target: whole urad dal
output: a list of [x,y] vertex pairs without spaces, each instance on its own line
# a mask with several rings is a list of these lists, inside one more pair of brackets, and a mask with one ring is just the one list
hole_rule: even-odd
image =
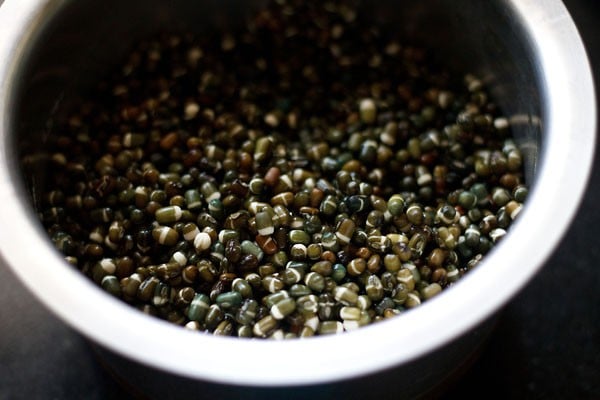
[[46,175],[38,211],[50,238],[67,261],[109,293],[145,312],[193,330],[240,337],[285,338],[341,333],[405,313],[451,286],[478,263],[505,234],[526,198],[520,149],[511,140],[509,123],[489,98],[481,81],[470,75],[455,77],[433,64],[424,49],[407,46],[388,33],[365,22],[353,6],[342,2],[279,1],[268,4],[237,31],[211,31],[202,35],[166,34],[139,43],[116,69],[64,118],[57,117],[42,154],[24,156],[24,168],[34,170],[44,161]]

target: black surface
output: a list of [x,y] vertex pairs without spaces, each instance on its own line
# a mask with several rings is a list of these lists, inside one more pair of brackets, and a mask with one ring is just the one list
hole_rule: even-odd
[[[532,282],[506,307],[493,334],[479,359],[442,398],[548,398],[600,399],[600,274],[597,261],[600,257],[600,151],[597,150],[594,171],[585,197],[575,220],[560,246]],[[20,285],[9,271],[0,265],[0,399],[126,399],[131,397],[100,365],[88,343],[46,310]],[[594,70],[596,81],[600,81],[600,27],[597,23],[600,13],[600,7],[595,0],[565,0],[584,38]],[[0,229],[5,229],[7,220],[3,223]]]

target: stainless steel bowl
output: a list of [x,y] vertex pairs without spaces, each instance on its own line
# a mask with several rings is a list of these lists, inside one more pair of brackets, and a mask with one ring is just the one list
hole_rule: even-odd
[[471,356],[492,326],[493,316],[535,274],[561,238],[576,211],[590,171],[595,138],[595,97],[587,56],[575,27],[562,2],[555,0],[470,1],[466,0],[378,1],[367,5],[375,23],[399,30],[411,41],[435,49],[440,58],[455,70],[478,73],[510,120],[516,139],[526,157],[526,175],[532,188],[525,208],[505,238],[481,264],[450,289],[406,315],[341,335],[290,341],[262,341],[210,336],[191,332],[147,316],[102,292],[78,272],[68,268],[49,240],[31,206],[20,167],[21,144],[40,142],[44,135],[53,134],[48,122],[56,108],[88,85],[119,58],[135,40],[160,30],[187,30],[201,32],[211,26],[226,27],[237,23],[261,3],[226,0],[184,1],[6,0],[0,9],[0,221],[0,250],[4,261],[44,304],[84,335],[111,353],[106,360],[130,382],[149,387],[161,386],[155,381],[134,376],[134,370],[143,365],[174,379],[181,390],[200,384],[238,385],[268,387],[326,384],[366,376],[357,383],[388,370],[389,390],[405,396],[417,395],[436,385]]

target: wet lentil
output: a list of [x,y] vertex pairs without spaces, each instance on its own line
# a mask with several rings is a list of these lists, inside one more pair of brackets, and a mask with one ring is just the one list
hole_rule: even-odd
[[277,0],[267,9],[272,23],[265,24],[260,13],[244,31],[224,33],[219,40],[170,35],[148,40],[133,51],[132,57],[148,61],[99,85],[99,99],[86,101],[62,126],[44,145],[51,151],[49,178],[39,205],[40,216],[58,250],[106,291],[147,312],[194,330],[246,337],[281,338],[336,333],[399,314],[432,298],[480,263],[484,254],[505,235],[522,208],[528,191],[523,182],[521,151],[510,136],[510,124],[489,100],[482,81],[469,75],[464,88],[427,60],[422,50],[402,46],[379,28],[365,29],[358,14],[348,20],[344,4]]

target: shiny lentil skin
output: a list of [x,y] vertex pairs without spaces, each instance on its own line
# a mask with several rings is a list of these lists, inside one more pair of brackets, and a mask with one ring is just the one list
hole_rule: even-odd
[[48,176],[41,198],[34,201],[53,244],[68,260],[104,290],[143,311],[192,330],[220,335],[279,339],[339,333],[399,315],[433,298],[481,263],[486,253],[504,237],[523,208],[528,192],[522,169],[524,162],[517,142],[510,137],[510,122],[490,99],[482,82],[470,74],[459,80],[431,62],[426,50],[406,45],[380,27],[368,27],[368,13],[355,12],[345,1],[324,2],[273,1],[243,29],[198,37],[187,34],[167,34],[148,39],[132,50],[119,70],[98,85],[97,93],[77,108],[60,113],[53,125],[60,128],[48,137],[43,156],[23,158],[25,172],[41,169],[30,160],[42,160]]

